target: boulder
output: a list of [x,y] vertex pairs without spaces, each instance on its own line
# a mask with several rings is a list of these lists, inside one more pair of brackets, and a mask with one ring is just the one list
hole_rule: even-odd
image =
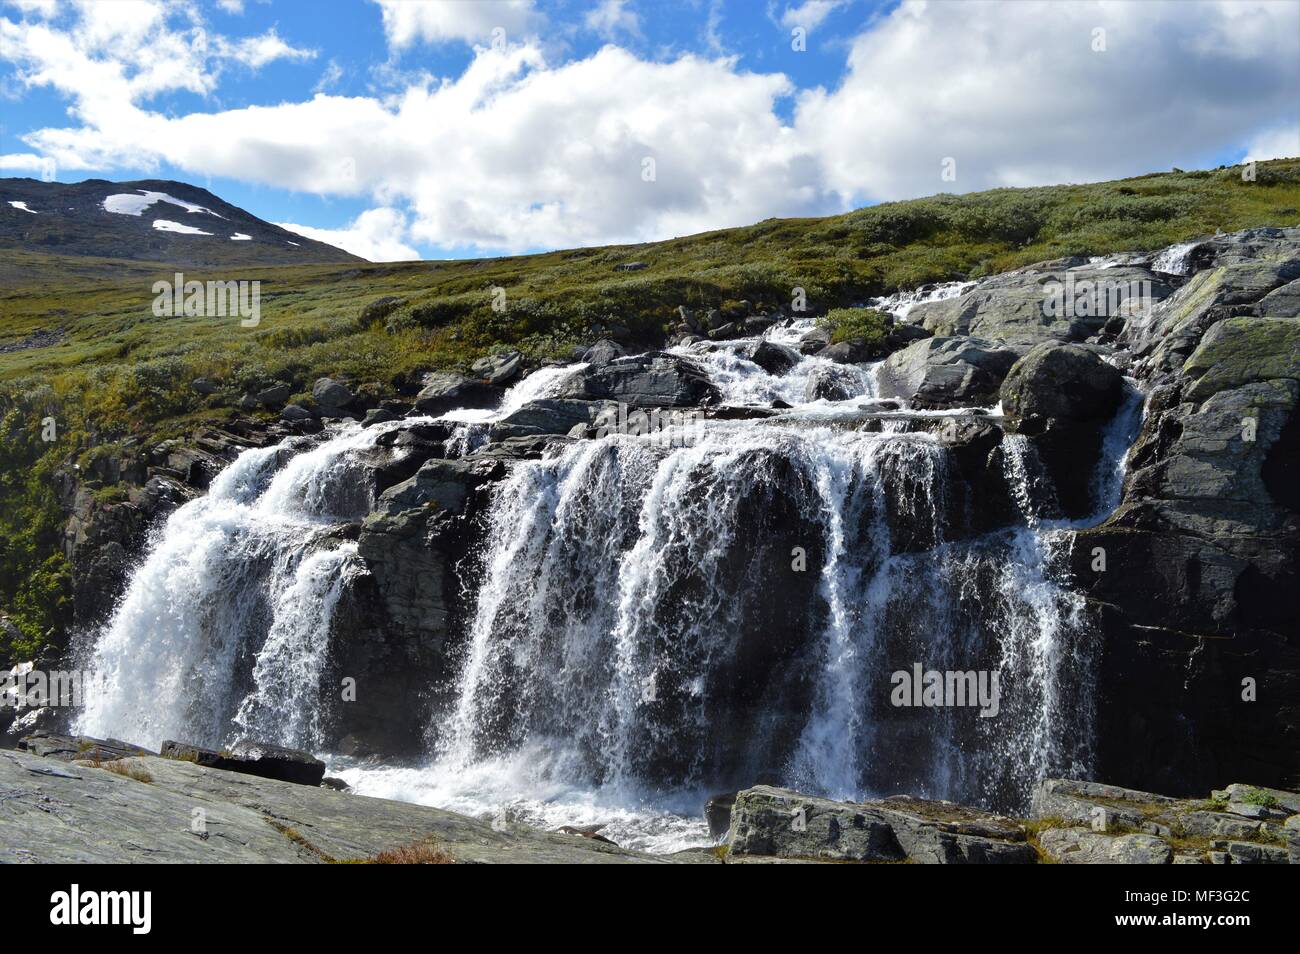
[[718,400],[718,393],[701,367],[691,360],[664,352],[647,352],[639,355],[617,359],[601,367],[584,369],[565,381],[559,397],[587,400],[608,400],[639,407],[682,407],[713,403]]
[[1141,834],[1107,835],[1071,828],[1061,829],[1048,829],[1041,834],[1039,841],[1045,855],[1055,863],[1068,864],[1170,864],[1173,859],[1173,851],[1169,844],[1156,836]]
[[516,379],[522,369],[523,355],[519,352],[514,350],[501,352],[476,360],[470,368],[475,377],[492,385],[503,386]]
[[352,404],[354,397],[350,389],[342,383],[330,378],[320,378],[313,385],[311,393],[314,401],[327,413],[332,409],[343,409]]
[[818,353],[829,345],[831,340],[831,333],[829,329],[818,327],[814,327],[802,336],[799,341],[798,348],[799,352],[804,355],[813,355]]
[[205,395],[210,395],[216,393],[220,390],[220,384],[207,378],[197,378],[191,384],[191,389],[200,394]]
[[617,359],[627,355],[627,350],[621,345],[611,339],[600,339],[582,353],[579,360],[588,364],[593,367],[602,367]]
[[745,353],[745,357],[771,375],[778,376],[787,373],[800,359],[800,355],[791,348],[764,340],[757,343]]
[[807,378],[804,399],[809,402],[817,400],[840,401],[846,400],[858,393],[859,382],[855,376],[847,370],[833,366],[815,366]]
[[295,404],[287,404],[281,411],[280,416],[282,420],[293,422],[309,421],[313,419],[311,412],[299,405]]
[[593,424],[604,410],[615,407],[611,402],[560,398],[531,401],[492,425],[489,437],[494,440],[537,434],[567,434],[576,426]]
[[1001,340],[1024,349],[1045,341],[1081,341],[1100,332],[1110,319],[1129,320],[1170,295],[1173,289],[1169,279],[1140,266],[1100,268],[1086,266],[1063,268],[1044,263],[985,279],[961,296],[915,304],[907,314],[907,323],[919,325],[938,336],[968,335]]
[[197,765],[304,785],[318,786],[324,776],[325,764],[309,753],[299,750],[252,742],[239,743],[230,751],[216,751],[182,742],[167,740],[162,743],[160,753],[162,757],[193,763]]
[[362,421],[362,427],[370,427],[377,424],[390,422],[399,419],[397,414],[386,408],[380,407],[378,408],[372,408],[367,411]]
[[1017,352],[1000,343],[972,337],[932,337],[915,342],[890,356],[880,367],[878,376],[881,396],[904,398],[919,407],[941,408],[993,403],[1004,378],[1018,357]]
[[258,405],[270,408],[282,406],[288,399],[292,393],[292,389],[289,384],[279,383],[264,389],[256,393],[255,400]]
[[415,408],[423,414],[438,416],[456,409],[481,409],[497,407],[504,393],[503,389],[482,380],[477,380],[455,372],[437,372],[426,375],[422,388],[415,399]]
[[1110,420],[1123,399],[1123,379],[1121,374],[1089,348],[1077,345],[1046,342],[1033,348],[1012,366],[1000,389],[1004,413],[1021,433],[1041,432],[1052,421],[1078,423],[1096,423]]

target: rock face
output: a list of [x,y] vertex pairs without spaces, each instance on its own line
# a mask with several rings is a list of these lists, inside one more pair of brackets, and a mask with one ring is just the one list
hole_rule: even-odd
[[[1141,313],[1150,303],[1164,300],[1173,290],[1167,279],[1143,267],[1119,267],[1109,268],[1032,266],[984,280],[975,288],[959,297],[916,304],[908,315],[908,323],[919,324],[938,336],[967,335],[1003,341],[1023,349],[1047,341],[1083,341],[1103,330],[1109,319],[1124,319]],[[1098,299],[1105,301],[1105,307],[1097,308]],[[1069,307],[1052,307],[1058,303]]]
[[415,399],[415,408],[422,413],[436,417],[456,408],[491,408],[498,405],[504,392],[501,388],[485,380],[475,379],[453,372],[435,372],[424,377],[423,386]]
[[1032,806],[1033,817],[1040,820],[1039,844],[1046,858],[1061,863],[1115,863],[1138,864],[1195,863],[1300,863],[1300,829],[1288,824],[1300,808],[1300,794],[1234,784],[1208,799],[1183,800],[1094,782],[1067,780],[1045,780],[1035,790]]
[[1010,819],[967,809],[952,803],[900,798],[861,803],[841,803],[760,785],[737,794],[726,839],[730,855],[842,861],[912,861],[922,863],[1031,863],[1037,858],[1032,847],[1027,843],[1024,830]]
[[323,863],[369,859],[384,851],[417,845],[454,863],[664,863],[676,860],[637,853],[601,841],[476,820],[442,810],[230,772],[185,761],[148,757],[115,760],[113,771],[88,762],[66,763],[21,752],[0,751],[0,787],[7,795],[0,803],[0,860],[43,863]]
[[1017,359],[1017,352],[997,342],[974,337],[933,337],[915,342],[890,356],[881,367],[879,377],[882,396],[906,398],[921,407],[939,408],[988,403],[995,399],[1003,379]]
[[[1139,357],[1133,370],[1149,389],[1145,421],[1130,458],[1121,506],[1102,526],[1078,533],[1072,552],[1074,576],[1100,618],[1107,662],[1100,672],[1100,774],[1117,782],[1181,793],[1203,790],[1231,776],[1255,778],[1268,785],[1293,786],[1300,780],[1299,740],[1300,606],[1291,596],[1300,582],[1300,480],[1300,371],[1295,320],[1259,314],[1266,295],[1291,284],[1300,266],[1300,229],[1261,229],[1214,239],[1198,247],[1190,279],[1147,318],[1130,322],[1121,337]],[[1106,572],[1093,569],[1094,552],[1105,552]]]
[[357,550],[370,572],[350,581],[336,609],[329,675],[322,683],[336,687],[345,676],[356,680],[356,700],[343,704],[331,698],[328,722],[335,743],[344,754],[380,753],[396,757],[421,755],[431,706],[453,676],[449,642],[466,598],[454,568],[464,556],[473,534],[472,519],[478,505],[480,488],[503,475],[502,465],[492,460],[449,460],[434,458],[423,463],[415,474],[385,489],[357,534]]
[[684,407],[715,403],[719,395],[705,372],[693,361],[663,352],[649,352],[635,356],[617,359],[598,367],[590,367],[574,375],[565,385],[559,396],[587,400],[609,400],[637,407]]

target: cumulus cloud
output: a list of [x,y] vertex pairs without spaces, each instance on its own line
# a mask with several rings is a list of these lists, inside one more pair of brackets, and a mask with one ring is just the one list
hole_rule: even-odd
[[[1095,180],[1208,163],[1225,154],[1275,155],[1300,153],[1293,91],[1300,85],[1300,5],[1252,0],[1195,4],[1024,1],[1014,4],[908,2],[862,25],[837,86],[799,91],[784,74],[747,71],[736,57],[687,55],[650,61],[611,44],[583,58],[552,61],[539,40],[496,46],[478,43],[494,24],[525,37],[526,28],[501,22],[505,14],[538,23],[530,4],[475,4],[467,19],[448,21],[443,4],[380,3],[391,46],[459,39],[479,44],[461,76],[412,79],[394,97],[316,95],[304,101],[175,115],[148,108],[157,90],[210,91],[215,41],[157,18],[123,24],[79,20],[70,30],[0,18],[0,59],[16,64],[23,84],[54,88],[70,98],[71,124],[28,131],[21,138],[32,152],[0,157],[0,165],[37,170],[42,157],[53,157],[63,169],[153,169],[166,163],[191,176],[221,176],[304,192],[366,199],[376,208],[324,240],[372,257],[414,257],[413,244],[509,251],[655,239],[786,215],[825,214],[869,201],[1000,186]],[[956,181],[939,176],[944,158],[956,160]],[[289,43],[273,33],[262,37],[269,52]],[[143,57],[145,47],[170,50],[168,57]],[[401,15],[407,7],[444,11]]]
[[623,33],[633,36],[641,36],[640,16],[628,6],[627,0],[602,0],[585,15],[584,22],[587,28],[608,39],[614,39],[618,34]]
[[290,223],[275,223],[280,227],[311,239],[330,244],[373,262],[419,260],[419,253],[401,240],[407,226],[405,217],[398,209],[379,207],[362,212],[352,223],[341,229],[324,229]]
[[[847,197],[891,199],[938,192],[1102,179],[1208,162],[1225,147],[1243,144],[1283,117],[1296,118],[1295,90],[1300,87],[1300,4],[1245,0],[1190,4],[1149,2],[1123,4],[1026,0],[1016,3],[905,4],[858,37],[850,52],[847,73],[838,89],[808,91],[800,99],[794,124],[824,165],[828,184]],[[943,159],[955,159],[956,182],[940,179]]]
[[781,18],[781,24],[788,29],[800,27],[810,31],[817,28],[835,9],[845,6],[848,0],[806,0],[802,4],[795,6],[787,6]]
[[1243,161],[1262,161],[1270,159],[1300,157],[1300,118],[1293,122],[1269,130],[1252,139],[1246,151]]
[[488,42],[497,28],[504,30],[507,38],[514,40],[532,35],[543,25],[544,17],[534,9],[532,0],[440,0],[436,2],[413,2],[409,0],[373,0],[381,7],[383,25],[389,45],[398,51],[419,42],[435,44],[451,41],[459,41],[473,44]]

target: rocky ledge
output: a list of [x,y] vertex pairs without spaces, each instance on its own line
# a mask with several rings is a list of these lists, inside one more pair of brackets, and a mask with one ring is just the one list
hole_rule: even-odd
[[[1300,793],[1233,784],[1203,800],[1176,799],[1087,781],[1045,780],[1036,788],[1030,819],[1015,819],[947,802],[900,796],[857,803],[839,802],[763,785],[711,801],[705,813],[723,843],[664,856],[627,850],[599,836],[599,826],[545,832],[505,821],[470,818],[445,810],[340,792],[327,778],[319,785],[265,776],[263,766],[225,754],[222,768],[200,750],[171,743],[159,757],[122,742],[48,736],[28,741],[25,751],[0,751],[0,862],[57,863],[681,863],[815,863],[848,862],[970,864],[1079,863],[1300,863]],[[301,753],[277,749],[260,757],[302,762]]]

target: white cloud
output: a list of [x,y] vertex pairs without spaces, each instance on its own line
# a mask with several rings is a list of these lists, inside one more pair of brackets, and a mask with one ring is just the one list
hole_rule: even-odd
[[[582,59],[552,62],[532,40],[498,49],[480,44],[462,75],[444,81],[416,73],[394,97],[317,95],[305,101],[170,116],[148,108],[157,89],[211,90],[215,39],[200,43],[188,22],[169,29],[164,18],[138,25],[90,22],[62,30],[0,19],[0,59],[18,64],[22,83],[54,88],[70,99],[70,124],[25,132],[26,152],[0,157],[0,167],[38,171],[45,156],[67,169],[155,169],[169,163],[187,177],[227,177],[295,191],[362,198],[376,207],[324,240],[371,258],[415,258],[414,244],[510,251],[655,239],[786,215],[825,213],[866,201],[1003,186],[1098,180],[1167,168],[1216,164],[1224,154],[1297,154],[1294,91],[1300,83],[1300,5],[1243,1],[1197,5],[1021,2],[1013,5],[907,3],[869,22],[856,38],[838,87],[798,92],[784,74],[743,71],[737,58],[688,56],[650,62],[612,44]],[[392,45],[454,38],[445,19],[396,26],[385,19]],[[957,160],[956,182],[939,178],[944,157]],[[1107,51],[1093,52],[1093,30],[1106,29]],[[793,119],[783,119],[782,99],[797,96]],[[171,50],[168,57],[144,57],[145,47]],[[654,160],[654,181],[643,180],[644,160]],[[532,16],[531,7],[515,4],[507,12]],[[709,6],[709,22],[717,29],[720,7]]]
[[632,36],[640,36],[641,32],[639,15],[628,7],[627,0],[603,0],[587,13],[584,21],[587,28],[608,39],[614,39],[618,33],[625,33]]
[[374,262],[417,260],[421,257],[415,249],[400,240],[406,229],[406,220],[401,212],[392,208],[381,207],[365,211],[346,227],[341,229],[323,229],[289,223],[274,223],[285,229],[314,240],[327,243]]
[[277,35],[277,31],[273,28],[263,35],[244,38],[233,42],[220,38],[217,43],[217,51],[222,56],[239,62],[255,70],[275,60],[284,59],[301,61],[314,58],[318,53],[314,50],[294,48]]
[[[1283,117],[1296,115],[1295,90],[1300,87],[1300,5],[1246,0],[1191,4],[1156,2],[1126,3],[1024,1],[1013,4],[907,2],[858,37],[849,56],[849,70],[838,89],[803,93],[794,120],[799,136],[824,165],[827,183],[846,197],[888,199],[951,191],[1104,179],[1164,169],[1210,164],[1226,149],[1239,148]],[[941,161],[948,156],[956,160],[956,182],[940,179]],[[1094,52],[1094,29],[1105,29],[1105,52]]]
[[1246,151],[1243,161],[1261,161],[1278,158],[1291,158],[1300,157],[1300,118],[1295,121],[1269,130],[1252,139]]
[[398,51],[419,42],[435,44],[450,41],[461,41],[472,44],[489,42],[496,28],[504,29],[506,39],[512,42],[534,35],[545,19],[534,10],[532,0],[382,0],[373,0],[381,7],[384,30],[390,46]]
[[217,0],[218,6],[224,11],[232,15],[241,15],[244,11],[243,0]]
[[836,9],[846,5],[847,0],[807,0],[796,7],[787,6],[781,18],[781,24],[788,29],[801,27],[808,31],[814,30]]

